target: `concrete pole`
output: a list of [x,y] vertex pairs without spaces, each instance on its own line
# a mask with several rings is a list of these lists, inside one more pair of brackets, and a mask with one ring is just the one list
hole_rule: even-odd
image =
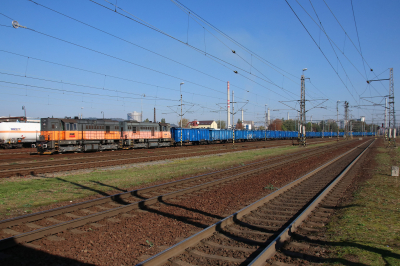
[[229,130],[230,124],[230,112],[231,114],[230,109],[230,89],[229,80],[227,83],[227,127]]
[[267,124],[267,109],[266,111],[267,107],[267,104],[265,104],[265,130],[264,128],[265,132],[265,140],[266,142],[266,138]]
[[234,113],[234,91],[232,91],[232,123],[233,139],[233,144],[234,146],[235,138],[235,128]]
[[183,134],[182,125],[182,120],[183,116],[182,111],[182,97],[181,86],[185,83],[181,82],[180,85],[180,96],[181,104],[180,108],[181,106],[180,125],[181,131],[180,138],[180,142],[181,148],[183,144],[182,143],[182,132]]
[[340,124],[338,118],[339,112],[338,105],[340,101],[339,99],[337,102],[337,141],[339,141],[339,126]]

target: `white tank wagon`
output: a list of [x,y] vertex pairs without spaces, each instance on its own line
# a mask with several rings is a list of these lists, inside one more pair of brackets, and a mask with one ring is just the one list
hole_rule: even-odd
[[30,146],[35,144],[39,137],[40,133],[40,123],[24,122],[0,122],[0,148],[21,148],[24,146]]

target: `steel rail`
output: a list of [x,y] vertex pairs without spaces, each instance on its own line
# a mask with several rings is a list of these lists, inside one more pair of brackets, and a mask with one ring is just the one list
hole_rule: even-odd
[[279,234],[254,260],[247,265],[252,266],[261,266],[265,265],[266,260],[274,256],[278,249],[283,245],[285,241],[289,240],[291,235],[293,234],[302,223],[327,195],[342,179],[348,172],[358,161],[362,156],[375,141],[374,139],[364,150],[364,151],[357,156],[340,174],[334,181],[319,194],[317,198],[313,200],[306,209]]
[[[206,183],[168,193],[114,208],[75,219],[50,226],[23,233],[7,238],[0,240],[0,250],[14,246],[20,243],[28,242],[72,228],[81,226],[91,222],[95,222],[116,215],[152,205],[159,202],[198,190],[203,189],[246,176],[262,171],[269,168],[273,168],[292,161],[301,160],[299,159],[282,161],[268,166],[264,166],[234,175],[219,179],[214,180]],[[37,214],[32,214],[6,220],[0,222],[1,227],[6,227],[23,223],[42,219],[48,217],[89,207],[95,205],[106,203],[113,199],[120,199],[139,192],[151,190],[151,189],[163,187],[164,184],[154,186],[132,191],[76,204],[72,206],[61,207],[54,210],[45,211]],[[206,176],[217,173],[222,173],[225,171],[216,171],[216,172],[188,178],[167,183],[168,186],[174,186],[187,180]],[[275,160],[278,158],[269,159],[253,163],[245,166],[251,166],[254,164],[264,164],[269,160]],[[228,169],[232,171],[241,168],[245,168],[242,166]],[[288,157],[294,154],[290,154],[281,157]],[[316,155],[323,151],[318,151]],[[310,152],[316,151],[312,149]],[[322,149],[325,147],[319,147]]]
[[[236,221],[270,201],[274,199],[303,182],[315,174],[336,162],[340,159],[354,151],[359,147],[365,144],[366,142],[364,143],[355,148],[354,148],[335,158],[321,166],[306,174],[276,191],[247,206],[231,215],[206,228],[192,236],[153,256],[138,264],[135,266],[155,266],[162,265],[167,262],[167,260],[184,252],[188,248],[195,246],[201,241],[213,235],[214,233],[222,230]],[[263,265],[265,264],[265,259]]]
[[[105,157],[103,156],[79,157],[66,160],[57,160],[49,162],[50,161],[32,162],[24,163],[19,165],[17,164],[9,165],[11,164],[0,164],[0,177],[4,177],[14,175],[30,174],[36,171],[40,173],[44,173],[48,170],[53,170],[58,169],[61,167],[75,166],[79,169],[83,168],[84,165],[90,165],[92,164],[97,165],[102,163],[113,164],[127,164],[134,160],[152,160],[153,158],[157,158],[157,160],[163,160],[173,156],[178,158],[184,155],[188,157],[218,153],[228,153],[234,151],[229,149],[221,149],[209,150],[203,149],[200,154],[199,151],[187,152],[181,152],[170,154],[160,154],[147,156],[143,156],[143,154],[122,154],[114,155],[117,157],[115,158],[98,161],[99,157]],[[257,149],[257,147],[244,147],[244,149],[238,149],[243,150]],[[267,148],[272,148],[277,146],[271,146]]]
[[[218,174],[223,174],[228,172],[242,169],[260,164],[263,165],[259,170],[265,169],[264,164],[270,161],[278,160],[295,156],[298,154],[304,154],[304,150],[272,158],[270,158],[257,162],[250,163],[243,166],[238,166],[209,173],[194,176],[161,184],[125,192],[112,195],[79,203],[74,204],[40,212],[0,221],[0,229],[21,224],[21,223],[34,221],[49,217],[90,207],[96,205],[103,204],[112,201],[117,202],[124,198],[128,197],[132,195],[135,196],[141,193],[145,193],[157,189],[163,189],[196,180]],[[308,153],[315,153],[315,155],[319,154],[321,150],[327,147],[317,147],[306,152]],[[337,148],[337,146],[330,146],[329,149]]]

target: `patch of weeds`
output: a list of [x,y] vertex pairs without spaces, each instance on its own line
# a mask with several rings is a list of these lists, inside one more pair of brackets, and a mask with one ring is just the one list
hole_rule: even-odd
[[21,206],[24,206],[22,207],[28,208],[32,207],[32,205],[28,203]]
[[12,162],[14,163],[10,163],[9,165],[17,165],[19,163],[16,162]]
[[54,160],[54,158],[50,158],[49,160]]
[[275,190],[279,188],[275,187],[271,184],[267,185],[269,186],[264,187],[264,189],[269,190]]
[[147,245],[148,244],[150,248],[154,246],[154,245],[151,241],[147,240],[146,241]]

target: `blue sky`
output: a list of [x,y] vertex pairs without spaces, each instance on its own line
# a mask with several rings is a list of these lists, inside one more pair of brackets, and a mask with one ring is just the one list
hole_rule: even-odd
[[[360,106],[372,104],[361,97],[381,96],[367,99],[376,103],[382,103],[389,90],[389,81],[366,83],[366,79],[388,78],[390,66],[394,69],[395,89],[399,64],[399,1],[341,0],[309,1],[301,0],[288,2],[314,39],[315,44],[285,0],[253,1],[173,1],[83,0],[61,1],[39,0],[0,1],[0,73],[0,116],[15,116],[24,114],[20,106],[26,106],[28,117],[55,117],[76,116],[82,112],[84,117],[102,117],[102,110],[106,117],[126,118],[128,112],[143,110],[143,117],[153,120],[153,107],[157,108],[157,120],[164,118],[171,123],[178,123],[180,110],[179,89],[181,81],[185,116],[190,120],[226,120],[226,84],[228,80],[235,95],[235,111],[243,107],[245,120],[262,121],[266,103],[271,111],[271,118],[296,117],[296,112],[279,101],[284,101],[295,110],[299,108],[297,101],[300,97],[300,78],[303,68],[307,68],[306,95],[306,110],[320,104],[322,99],[330,99],[321,105],[324,109],[316,108],[307,112],[307,120],[336,118],[336,101],[341,100],[339,111],[343,115],[343,101],[349,101],[353,118],[366,116],[367,122],[383,120],[384,107]],[[364,60],[362,60],[351,3],[353,4],[359,39]],[[11,20],[16,20],[28,29],[11,27]],[[331,43],[319,26],[316,12]],[[235,121],[241,114],[235,113]],[[186,12],[185,7],[190,9],[190,15]]]

